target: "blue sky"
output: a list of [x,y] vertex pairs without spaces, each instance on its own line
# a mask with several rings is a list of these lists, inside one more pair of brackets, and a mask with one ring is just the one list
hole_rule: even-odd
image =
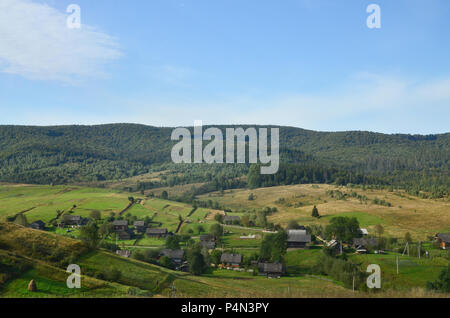
[[[118,122],[130,122],[161,126],[193,125],[194,120],[201,120],[206,124],[279,124],[326,131],[351,130],[366,130],[390,133],[436,133],[449,132],[450,104],[450,2],[446,0],[417,1],[413,0],[382,1],[288,0],[278,1],[270,0],[153,0],[145,1],[95,0],[1,0],[0,8],[0,124],[54,125],[59,124],[96,124]],[[81,29],[68,29],[65,24],[67,6],[74,3],[81,7]],[[381,29],[368,29],[366,8],[373,2],[381,7]]]

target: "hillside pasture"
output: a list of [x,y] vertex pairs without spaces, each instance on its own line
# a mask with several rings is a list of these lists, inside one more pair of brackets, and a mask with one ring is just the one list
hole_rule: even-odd
[[[450,232],[450,202],[448,198],[440,199],[423,199],[411,196],[401,191],[374,190],[321,184],[303,184],[297,185],[281,186],[253,189],[226,190],[223,194],[216,192],[211,195],[203,195],[199,198],[204,201],[211,200],[216,201],[226,208],[230,208],[234,211],[245,211],[249,212],[267,207],[276,207],[278,211],[268,216],[268,221],[285,226],[293,219],[304,225],[315,224],[326,225],[333,216],[352,216],[357,217],[362,226],[368,228],[370,233],[374,235],[374,225],[379,224],[383,225],[386,234],[395,237],[403,238],[407,231],[412,235],[413,239],[425,239],[439,232]],[[322,217],[318,219],[311,216],[311,212],[314,205],[316,205]],[[335,196],[331,198],[330,191],[339,191],[347,196],[343,199],[339,199]],[[353,192],[366,197],[367,201],[361,201],[349,195]],[[375,198],[390,203],[391,207],[373,203]],[[250,193],[254,193],[254,200],[248,200]]]

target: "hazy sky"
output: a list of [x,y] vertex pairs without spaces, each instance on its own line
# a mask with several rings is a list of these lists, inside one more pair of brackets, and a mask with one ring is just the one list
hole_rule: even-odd
[[[0,124],[54,125],[59,124],[96,124],[118,122],[129,122],[163,126],[193,125],[194,120],[202,120],[206,124],[279,124],[326,131],[347,130],[366,130],[393,133],[441,133],[450,131],[450,0],[398,0],[394,1],[324,0],[127,0],[0,0]],[[381,29],[368,29],[366,7],[373,2],[381,7]],[[78,4],[81,9],[81,29],[69,29],[66,24],[68,4]]]

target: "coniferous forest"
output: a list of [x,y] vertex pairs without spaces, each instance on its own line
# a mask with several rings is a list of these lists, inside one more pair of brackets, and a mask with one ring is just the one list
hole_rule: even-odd
[[[279,171],[273,175],[260,175],[257,169],[245,164],[177,165],[171,163],[170,149],[177,142],[169,140],[172,128],[162,128],[132,124],[110,124],[93,126],[58,126],[46,127],[24,126],[0,126],[0,181],[39,184],[64,184],[121,179],[163,169],[172,170],[174,176],[156,184],[144,183],[137,185],[140,190],[161,186],[202,182],[208,183],[199,192],[245,186],[254,187],[304,183],[360,184],[404,188],[417,196],[423,190],[433,197],[441,197],[449,192],[450,133],[434,135],[385,134],[359,131],[339,132],[319,132],[290,127],[280,127],[280,153],[281,163]],[[239,181],[235,179],[249,175]]]

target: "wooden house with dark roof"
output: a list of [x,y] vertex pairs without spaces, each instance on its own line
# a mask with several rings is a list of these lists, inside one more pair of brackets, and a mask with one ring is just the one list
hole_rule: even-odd
[[268,277],[269,278],[280,278],[284,272],[284,267],[282,263],[270,263],[260,262],[259,264],[258,262],[258,267],[259,275],[263,275]]
[[436,240],[438,241],[441,248],[442,249],[446,250],[450,250],[450,233],[439,233],[437,234],[436,235]]
[[176,265],[179,265],[183,263],[184,259],[184,255],[185,253],[183,249],[175,249],[177,250],[169,249],[164,249],[162,250],[161,251],[160,256],[166,256],[170,258]]
[[146,230],[146,234],[148,237],[163,238],[167,236],[168,234],[168,230],[165,228],[147,228]]
[[128,229],[128,221],[126,220],[116,220],[111,224],[113,224],[113,228],[115,232],[120,232],[129,230]]
[[311,243],[311,235],[306,232],[308,231],[301,229],[299,230],[288,230],[287,245],[288,248],[305,248],[307,243]]
[[145,221],[134,221],[133,225],[135,230],[136,231],[141,233],[145,232]]
[[362,238],[354,238],[353,241],[353,246],[356,250],[357,253],[362,254],[367,253],[368,249],[372,248],[376,248],[378,245],[378,239],[376,238],[368,238],[364,237]]
[[238,267],[242,264],[242,259],[243,259],[241,254],[223,253],[221,256],[220,262],[225,266]]
[[74,226],[79,226],[87,224],[88,220],[89,219],[83,218],[79,215],[74,215],[66,214],[62,216],[62,219],[59,225],[59,227]]

